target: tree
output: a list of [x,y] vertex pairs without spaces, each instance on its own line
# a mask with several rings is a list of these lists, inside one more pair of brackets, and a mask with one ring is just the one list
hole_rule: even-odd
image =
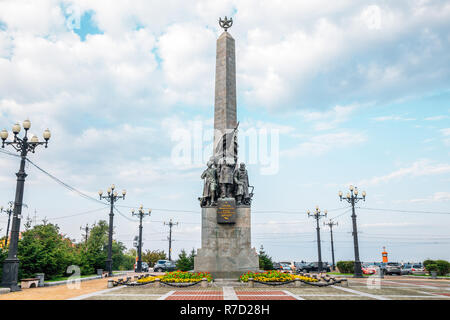
[[190,256],[189,257],[184,249],[182,249],[179,255],[178,259],[176,263],[177,269],[183,271],[189,271],[193,269],[194,268],[193,257],[194,257],[192,254],[194,253],[195,256],[195,251],[194,249]]
[[101,220],[93,226],[89,234],[87,245],[87,249],[85,254],[82,259],[84,268],[82,268],[82,274],[91,274],[95,273],[96,269],[104,269],[107,256],[108,228],[107,221]]
[[162,250],[146,250],[145,253],[142,254],[142,261],[144,261],[148,263],[149,267],[151,267],[159,260],[165,260],[168,258],[167,257],[166,253]]
[[28,215],[26,219],[26,221],[24,225],[25,231],[27,231],[31,229],[32,225],[32,220],[29,215]]
[[195,248],[194,247],[191,251],[191,252],[189,256],[189,257],[191,268],[190,270],[194,269],[194,261],[196,254]]
[[8,254],[8,250],[7,250],[4,248],[0,247],[0,280],[2,276],[3,266],[2,268],[4,260],[6,259]]
[[68,266],[74,264],[78,264],[77,251],[70,240],[63,235],[59,233],[59,229],[58,225],[49,223],[45,225],[38,225],[29,230],[22,233],[22,237],[19,241],[18,246],[18,257],[20,261],[19,270],[19,279],[24,278],[33,277],[37,273],[43,272],[49,279],[64,275]]
[[273,262],[271,257],[266,254],[264,250],[263,245],[261,245],[259,253],[259,268],[265,270],[273,270]]
[[[101,219],[97,224],[93,226],[89,234],[86,253],[82,255],[81,263],[82,267],[82,274],[91,274],[95,273],[97,269],[105,269],[105,262],[107,258],[108,244],[108,237],[109,227],[107,222]],[[112,268],[115,270],[129,270],[133,269],[134,260],[134,256],[124,254],[126,247],[121,241],[112,241],[112,257],[113,263]]]

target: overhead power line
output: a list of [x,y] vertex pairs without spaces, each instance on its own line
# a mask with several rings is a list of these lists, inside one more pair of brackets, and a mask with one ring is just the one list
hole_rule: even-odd
[[55,220],[68,218],[72,217],[79,216],[95,212],[103,210],[105,210],[104,206],[103,208],[100,208],[91,210],[78,213],[70,215],[58,217],[52,218],[47,219],[49,220]]
[[101,201],[82,192],[62,181],[46,171],[27,158],[26,160],[35,167],[43,173],[45,174],[62,186],[71,191],[78,194],[86,199],[93,201],[97,203],[100,203],[104,205],[108,205],[107,204]]

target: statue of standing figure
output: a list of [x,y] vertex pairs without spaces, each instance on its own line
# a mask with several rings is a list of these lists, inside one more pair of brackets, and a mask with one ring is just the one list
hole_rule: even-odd
[[246,204],[248,204],[249,199],[251,198],[249,194],[249,184],[248,173],[245,167],[245,163],[240,163],[240,165],[239,169],[235,170],[233,179],[235,184],[236,184],[236,195],[237,205]]
[[207,163],[208,168],[202,173],[201,177],[204,181],[203,197],[199,198],[202,206],[212,206],[216,204],[215,199],[216,201],[217,178],[217,170],[215,167],[214,161],[209,160]]
[[226,159],[227,158],[223,158],[219,160],[219,169],[220,167],[219,174],[218,173],[219,178],[220,194],[221,198],[232,198],[233,196],[233,190],[234,184],[233,186],[234,164],[230,162],[232,161],[227,162]]

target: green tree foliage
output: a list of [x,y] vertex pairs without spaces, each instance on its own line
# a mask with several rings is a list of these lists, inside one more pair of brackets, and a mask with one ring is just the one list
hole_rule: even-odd
[[89,234],[87,245],[85,249],[85,254],[82,254],[82,266],[81,268],[82,274],[94,274],[96,271],[96,269],[104,269],[107,256],[108,230],[108,225],[105,220],[100,220],[97,224],[93,226]]
[[179,255],[178,259],[176,263],[177,269],[183,271],[189,271],[194,269],[194,260],[196,253],[194,248],[193,248],[188,256],[186,252],[183,248]]
[[6,249],[2,248],[0,248],[0,280],[2,276],[3,267],[3,263],[6,258],[7,258],[8,252]]
[[59,227],[54,224],[48,224],[44,225],[38,225],[31,229],[22,233],[22,237],[18,244],[18,257],[20,261],[19,272],[19,278],[26,278],[35,276],[36,273],[45,272],[47,278],[63,276],[68,266],[74,264],[78,263],[77,251],[70,240],[60,233]]
[[336,265],[339,270],[340,273],[351,274],[355,273],[354,272],[354,261],[338,261]]
[[145,253],[142,253],[142,260],[148,263],[149,267],[153,267],[158,260],[165,260],[168,258],[167,257],[166,253],[162,250],[146,250]]
[[[108,254],[109,224],[105,221],[101,219],[97,224],[93,226],[90,232],[87,243],[87,247],[81,245],[85,249],[80,251],[82,256],[80,263],[82,274],[95,274],[97,269],[105,269],[105,264]],[[113,240],[112,247],[113,270],[132,270],[133,268],[135,257],[124,253],[126,249],[123,243]]]
[[450,264],[448,261],[442,260],[426,260],[422,263],[428,272],[435,271],[436,271],[438,276],[444,276],[450,273]]
[[259,253],[259,268],[263,270],[273,270],[273,261],[271,257],[266,253],[265,252],[263,246],[261,245]]
[[[66,271],[68,266],[75,265],[80,267],[82,275],[95,274],[97,269],[104,269],[107,256],[108,246],[108,235],[109,229],[106,221],[101,220],[92,228],[86,244],[84,240],[78,244],[61,234],[58,225],[45,222],[41,225],[37,225],[32,228],[28,224],[18,244],[18,257],[20,261],[19,268],[19,280],[23,278],[34,277],[36,273],[45,273],[46,280],[58,277],[67,276]],[[112,250],[113,270],[132,270],[135,259],[135,255],[125,253],[126,248],[122,242],[113,241]],[[2,264],[7,255],[7,251],[0,248],[0,262]],[[0,265],[0,277],[2,267]]]
[[176,264],[177,269],[183,271],[189,271],[193,269],[193,260],[191,263],[191,260],[184,249],[182,249],[180,253],[177,261]]

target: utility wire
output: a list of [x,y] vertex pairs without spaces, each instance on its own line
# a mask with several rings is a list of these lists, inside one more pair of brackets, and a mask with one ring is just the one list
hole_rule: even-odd
[[10,152],[6,150],[0,149],[0,153],[6,154],[12,156],[17,157],[21,157],[20,155]]
[[139,222],[139,220],[136,220],[129,217],[124,214],[118,209],[116,208],[118,207],[114,206],[114,210],[123,217],[128,220],[134,222]]
[[93,201],[97,203],[100,203],[104,205],[108,205],[107,204],[82,192],[67,184],[57,178],[43,169],[38,166],[33,162],[27,158],[26,160],[35,167],[43,173],[45,174],[62,186],[71,191],[78,194],[86,199]]
[[47,220],[54,220],[68,218],[78,216],[84,215],[90,213],[96,212],[101,210],[105,210],[105,208],[103,207],[101,208],[95,209],[87,211],[85,211],[80,213],[64,216],[60,217],[50,218]]

